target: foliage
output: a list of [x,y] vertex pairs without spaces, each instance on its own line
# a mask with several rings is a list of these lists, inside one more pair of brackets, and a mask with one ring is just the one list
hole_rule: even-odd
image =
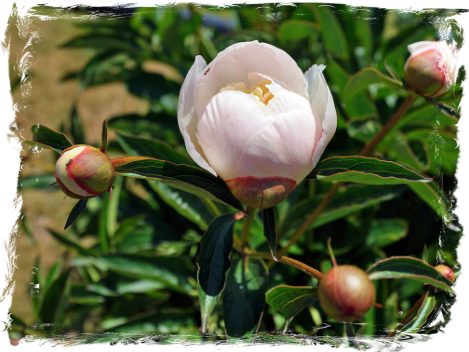
[[[456,246],[461,235],[454,210],[453,192],[459,148],[455,148],[458,117],[457,112],[461,95],[460,78],[455,89],[435,103],[418,96],[410,110],[377,146],[373,157],[358,156],[361,150],[386,124],[408,94],[401,80],[409,43],[439,39],[429,20],[433,16],[450,16],[452,11],[436,10],[419,13],[400,13],[379,8],[360,9],[343,5],[325,6],[304,3],[293,6],[270,6],[242,5],[220,9],[190,5],[135,9],[130,16],[77,23],[86,33],[63,44],[62,48],[91,48],[95,54],[83,68],[62,78],[79,80],[80,89],[121,81],[130,93],[151,103],[147,115],[112,116],[107,127],[116,132],[116,140],[107,141],[107,152],[121,156],[113,161],[117,176],[111,201],[106,195],[78,203],[67,222],[67,232],[50,234],[73,254],[69,260],[58,260],[48,273],[42,272],[39,261],[31,282],[40,288],[31,292],[39,333],[50,334],[75,331],[92,333],[86,342],[122,341],[131,335],[161,334],[160,342],[171,341],[171,334],[195,336],[193,341],[214,341],[252,335],[259,330],[256,341],[270,343],[302,343],[287,334],[265,334],[289,326],[301,334],[313,335],[320,343],[338,344],[332,337],[343,336],[343,325],[328,318],[317,302],[315,293],[318,280],[297,269],[271,260],[290,240],[330,190],[334,182],[342,182],[334,198],[285,255],[325,272],[332,266],[325,243],[332,236],[337,262],[369,269],[377,289],[377,300],[384,308],[373,308],[364,317],[362,334],[373,336],[385,334],[405,318],[397,315],[420,302],[415,316],[395,338],[409,332],[430,331],[431,313],[449,314],[446,305],[453,298],[451,284],[431,268],[438,261],[457,266]],[[198,54],[209,62],[222,50],[235,42],[252,40],[270,43],[288,52],[305,72],[313,63],[328,65],[324,73],[332,91],[338,115],[338,129],[314,172],[279,206],[257,213],[243,208],[220,179],[196,167],[185,150],[176,117],[178,95],[183,79]],[[39,125],[34,127],[34,143],[60,151],[73,144],[64,135]],[[86,137],[75,109],[71,110],[69,135],[75,144],[84,143]],[[52,174],[20,179],[20,189],[43,188]],[[252,250],[269,254],[265,257],[243,256],[244,240]],[[13,321],[11,332],[28,333],[18,319]],[[447,291],[429,294],[428,282]],[[417,260],[427,245],[428,263]],[[445,241],[438,245],[440,232],[445,231]],[[195,334],[202,330],[211,333],[202,337]],[[403,256],[392,263],[392,256]],[[243,219],[237,213],[247,212]]]

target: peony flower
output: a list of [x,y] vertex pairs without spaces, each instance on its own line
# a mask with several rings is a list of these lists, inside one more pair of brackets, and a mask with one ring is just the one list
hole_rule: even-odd
[[57,161],[54,174],[59,186],[64,193],[73,198],[85,199],[97,196],[111,189],[114,177],[114,170],[111,162],[107,154],[100,149],[86,145],[75,145],[64,150]]
[[258,208],[272,207],[286,198],[291,192],[313,169],[336,130],[337,117],[331,93],[322,73],[325,66],[315,64],[304,75],[296,63],[286,52],[271,45],[255,41],[238,43],[223,50],[208,66],[201,56],[197,56],[181,88],[178,107],[178,122],[188,153],[197,164],[214,175],[219,175],[226,183],[235,197],[247,205]]
[[456,46],[448,44],[443,41],[437,42],[424,41],[410,44],[408,48],[411,54],[406,63],[404,69],[404,80],[409,88],[417,93],[430,98],[437,98],[447,93],[456,80],[457,74],[457,50]]

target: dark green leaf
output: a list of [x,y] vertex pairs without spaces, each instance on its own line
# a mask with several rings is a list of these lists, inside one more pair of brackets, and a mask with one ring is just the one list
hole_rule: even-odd
[[141,340],[147,340],[152,339],[156,336],[167,335],[176,333],[186,327],[194,325],[194,319],[190,314],[184,313],[159,313],[143,318],[137,319],[102,332],[94,336],[74,350],[74,352],[96,352],[123,342],[136,339]]
[[52,190],[57,190],[59,186],[55,184],[51,185],[49,184],[56,182],[55,176],[52,174],[46,174],[48,175],[43,175],[31,176],[23,178],[19,178],[18,183],[18,189],[21,190],[31,189]]
[[305,20],[292,19],[290,20],[283,21],[280,25],[278,30],[281,40],[285,42],[289,42],[289,41],[297,43],[297,42],[309,37],[313,33],[317,32],[318,28],[318,24]]
[[84,256],[96,256],[96,253],[91,250],[85,248],[61,235],[50,229],[48,229],[48,230],[53,237],[64,245],[76,251],[80,254]]
[[469,255],[467,255],[457,264],[453,267],[454,276],[457,280],[457,278],[462,276],[468,272],[469,272]]
[[352,352],[363,352],[363,349],[353,331],[353,327],[352,323],[345,323],[345,330],[347,334],[347,339],[350,346]]
[[174,150],[164,142],[137,137],[125,135],[117,133],[116,135],[117,139],[122,147],[129,155],[136,156],[145,156],[157,159],[166,160],[178,164],[185,164],[195,166],[194,162],[186,158]]
[[314,337],[307,340],[307,342],[300,341],[298,338],[284,335],[268,335],[264,333],[259,333],[254,341],[254,348],[256,351],[269,352],[332,352],[348,352],[333,341]]
[[188,277],[192,276],[192,271],[188,265],[187,261],[182,258],[159,256],[146,256],[121,254],[123,255],[106,255],[96,258],[86,258],[91,262],[104,270],[108,270],[133,278],[143,278],[150,279],[162,282],[167,287],[175,291],[186,294],[193,289],[187,280]]
[[80,199],[76,205],[75,205],[70,214],[66,222],[64,229],[65,230],[71,225],[74,223],[81,213],[86,206],[88,200],[86,199]]
[[38,143],[43,144],[53,149],[59,153],[61,153],[66,149],[72,146],[72,144],[63,133],[60,133],[39,124],[32,126],[31,130],[33,134],[33,141]]
[[344,58],[349,58],[349,51],[346,37],[342,28],[334,13],[329,7],[325,6],[319,6],[318,10],[320,17],[321,25],[321,29],[320,33],[324,43],[324,47],[329,51],[334,54]]
[[269,245],[273,259],[277,262],[276,254],[278,239],[275,229],[275,219],[274,208],[263,209],[263,219],[264,235]]
[[458,111],[449,106],[442,103],[434,102],[434,106],[445,115],[453,118],[460,119],[460,115]]
[[347,132],[349,136],[365,143],[367,143],[381,130],[382,126],[380,123],[375,120],[371,119],[364,120],[362,119],[352,119],[347,122]]
[[358,93],[366,89],[373,84],[378,84],[397,89],[402,86],[399,82],[390,77],[386,76],[375,68],[368,67],[350,76],[345,87],[344,96],[345,99],[349,99],[354,97]]
[[45,293],[40,311],[40,320],[42,324],[55,324],[57,329],[59,328],[64,316],[66,304],[68,300],[69,290],[68,280],[70,271],[69,269],[57,278],[49,287]]
[[370,267],[367,272],[371,280],[398,278],[410,278],[417,281],[423,282],[455,294],[451,287],[452,283],[431,266],[419,259],[411,257],[392,257],[381,260]]
[[21,75],[15,78],[6,89],[2,92],[0,92],[0,103],[2,103],[7,99],[9,95],[19,88],[23,82],[30,78],[34,76],[34,73],[29,72]]
[[432,313],[435,308],[436,304],[436,300],[435,296],[429,294],[429,291],[427,291],[424,299],[414,318],[400,330],[396,337],[397,338],[403,334],[410,333],[417,333],[427,322],[428,316]]
[[377,185],[392,184],[398,184],[427,183],[433,180],[423,176],[412,170],[391,161],[386,161],[375,158],[358,156],[349,156],[347,157],[330,157],[321,161],[307,178],[311,178],[315,175],[318,180],[352,182]]
[[415,183],[410,185],[411,189],[432,209],[436,212],[445,223],[451,222],[452,218],[450,211],[450,204],[445,195],[435,181],[424,184],[423,183],[419,184]]
[[429,104],[425,104],[424,106],[417,109],[413,110],[405,115],[396,125],[392,131],[402,129],[403,126],[413,125],[425,123],[431,128],[438,122],[441,127],[454,126],[460,121],[456,118],[447,116],[438,112],[434,107]]
[[116,173],[124,176],[142,178],[148,178],[158,180],[165,184],[188,192],[203,197],[227,204],[239,210],[243,211],[242,205],[232,194],[225,183],[220,179],[205,171],[194,167],[179,164],[175,164],[164,160],[148,159],[133,157],[112,159],[114,167]]
[[303,308],[312,303],[317,296],[316,289],[311,287],[299,287],[283,285],[282,286],[278,286],[269,291],[266,296],[266,303],[273,307],[283,315],[286,321],[298,314]]
[[402,219],[378,219],[372,221],[370,229],[368,233],[366,241],[366,245],[370,247],[384,247],[398,241],[406,236],[408,232],[408,225],[406,221]]
[[[429,165],[429,160],[428,149],[426,149],[427,158],[425,163],[422,163],[417,157],[411,147],[405,135],[401,132],[397,132],[392,137],[388,143],[390,148],[389,155],[399,162],[403,163],[415,169],[424,170],[428,169]],[[425,143],[423,147],[426,147]]]
[[[311,226],[312,229],[326,224],[364,209],[372,206],[392,199],[401,194],[406,188],[406,186],[376,186],[370,187],[366,185],[352,185],[343,190],[339,190],[336,195],[326,208]],[[289,212],[281,228],[280,234],[285,233],[289,227],[295,228],[301,225],[304,220],[312,213],[315,208],[325,196],[321,195],[312,200],[304,200],[294,205]]]
[[225,290],[223,297],[223,313],[226,331],[229,336],[240,337],[255,330],[259,324],[262,313],[264,309],[265,300],[265,293],[267,289],[268,279],[268,271],[266,266],[261,260],[253,258],[246,257],[232,262],[228,275]]
[[450,347],[448,351],[449,352],[460,352],[463,347],[465,340],[466,342],[467,328],[467,319],[462,325],[458,332],[454,338],[453,342]]
[[104,152],[106,151],[107,137],[108,133],[107,129],[107,125],[106,120],[104,120],[102,126],[102,138],[101,151]]
[[202,324],[202,333],[206,332],[208,321],[211,314],[220,297],[225,285],[225,279],[226,273],[230,266],[230,256],[233,244],[233,229],[236,219],[234,214],[226,214],[216,218],[209,226],[207,230],[202,237],[200,244],[200,252],[197,258],[198,272],[198,290],[201,308]]
[[143,72],[143,71],[133,75],[133,76],[126,81],[126,86],[129,92],[140,98],[147,99],[155,100],[160,98],[164,95],[170,93],[178,95],[179,93],[180,86],[173,81],[169,81],[163,76],[159,74],[153,73]]

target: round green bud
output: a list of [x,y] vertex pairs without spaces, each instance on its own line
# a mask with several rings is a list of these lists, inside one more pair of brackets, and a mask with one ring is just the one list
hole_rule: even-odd
[[59,186],[64,193],[73,198],[84,199],[94,197],[99,195],[110,189],[112,185],[114,177],[114,170],[111,162],[108,156],[98,148],[86,145],[75,145],[63,151],[57,162],[54,174]]
[[374,302],[375,298],[375,288],[368,276],[362,269],[351,265],[333,266],[319,282],[318,291],[319,301],[321,306],[327,315],[339,322],[352,322],[360,318],[370,309]]

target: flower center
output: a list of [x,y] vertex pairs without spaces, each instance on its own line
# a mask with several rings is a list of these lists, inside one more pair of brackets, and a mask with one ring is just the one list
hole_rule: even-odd
[[268,104],[268,103],[274,96],[265,85],[273,83],[269,80],[263,80],[256,85],[252,85],[248,90],[244,82],[233,82],[220,89],[219,93],[220,92],[227,91],[241,91],[247,94],[251,94],[256,97],[259,102],[264,106]]

